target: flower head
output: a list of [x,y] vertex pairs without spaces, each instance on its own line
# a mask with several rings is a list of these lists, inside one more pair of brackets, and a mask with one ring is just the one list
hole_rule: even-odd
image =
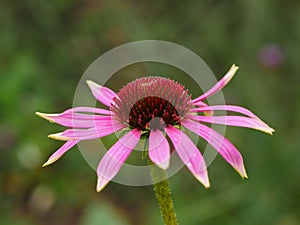
[[[186,128],[198,135],[215,148],[218,152],[243,178],[247,178],[242,156],[232,143],[220,134],[203,123],[207,123],[252,128],[271,134],[274,130],[247,109],[232,105],[216,105],[208,106],[203,100],[214,94],[221,89],[231,80],[238,68],[234,64],[225,76],[209,90],[193,100],[184,86],[172,80],[161,77],[146,77],[138,79],[126,85],[117,93],[92,81],[86,81],[96,99],[110,109],[105,109],[86,107],[78,107],[69,109],[59,114],[47,114],[36,112],[37,115],[50,121],[70,128],[63,132],[49,135],[50,138],[66,141],[64,145],[53,154],[44,165],[48,165],[56,161],[67,151],[82,140],[100,138],[121,130],[130,130],[119,139],[106,153],[99,163],[97,170],[98,182],[96,191],[101,191],[118,172],[141,138],[148,138],[148,156],[151,161],[163,169],[168,169],[170,159],[171,147],[175,150],[180,158],[197,180],[199,180],[207,189],[210,185],[207,172],[207,167],[202,154],[184,131]],[[240,115],[214,116],[212,112],[220,110],[234,112]]]
[[191,97],[181,84],[179,84],[172,80],[161,77],[144,77],[136,80],[128,84],[119,91],[118,96],[115,100],[115,104],[111,105],[111,110],[113,113],[116,120],[131,128],[137,128],[142,131],[151,130],[163,130],[163,127],[167,125],[175,125],[180,124],[182,119],[189,113],[192,106]]

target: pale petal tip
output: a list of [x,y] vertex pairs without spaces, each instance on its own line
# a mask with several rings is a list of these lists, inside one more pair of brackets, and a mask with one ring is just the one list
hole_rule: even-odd
[[95,88],[102,87],[100,85],[95,82],[91,80],[86,80],[87,85],[91,88],[89,89],[93,89]]
[[46,161],[48,162],[46,162],[41,166],[44,167],[45,167],[53,163]]
[[94,82],[90,80],[86,80],[87,85],[90,86],[90,84],[94,83]]
[[167,170],[169,168],[170,162],[169,160],[165,160],[165,161],[159,163],[155,163],[157,166],[164,170]]
[[72,140],[70,138],[63,136],[62,137],[62,132],[59,133],[51,134],[50,134],[46,137],[51,138],[53,138],[51,139],[65,141]]
[[238,70],[240,68],[234,64],[231,66],[231,69],[235,69]]
[[269,130],[264,132],[271,135],[274,135],[272,134],[276,131],[273,129]]
[[53,163],[59,159],[59,157],[55,157],[51,158],[51,157],[41,166],[44,167],[45,167]]
[[273,133],[276,131],[274,129],[270,127],[266,124],[265,123],[266,128],[260,130],[268,134],[273,135]]
[[210,187],[210,183],[208,179],[207,181],[203,182],[201,182],[206,189],[209,189]]
[[198,175],[197,174],[196,179],[207,189],[211,188],[210,187],[210,182],[206,174],[205,177],[202,177]]
[[233,73],[233,74],[237,72],[236,71],[240,68],[234,64],[233,64],[229,70],[230,71],[234,72]]
[[262,120],[258,119],[261,124],[261,125],[262,126],[253,128],[269,134],[272,135],[275,130],[269,126],[264,122]]
[[202,183],[206,189],[209,189],[210,187],[210,183],[206,184],[204,184]]
[[[47,114],[39,112],[35,112],[36,115],[40,117],[49,121],[50,122],[54,122],[51,118],[51,116],[50,118],[51,114]],[[53,114],[51,115],[55,115],[57,114]]]
[[239,68],[239,67],[234,64],[233,64],[225,76],[226,78],[227,83],[226,81],[227,84],[233,77]]
[[210,182],[207,171],[206,167],[205,165],[205,169],[202,168],[199,172],[195,174],[194,172],[193,174],[196,178],[206,189],[210,188]]
[[244,166],[241,167],[243,168],[234,168],[239,174],[242,178],[243,179],[248,179],[248,174],[247,176],[246,170]]
[[253,129],[255,129],[259,131],[261,131],[268,134],[273,135],[273,133],[275,130],[269,127],[265,128],[266,127],[261,128],[263,127],[253,127]]
[[273,135],[273,134],[275,131],[275,129],[274,129],[270,127],[269,126],[269,131],[267,132],[268,134]]
[[43,117],[43,113],[37,112],[35,112],[36,115],[40,117]]
[[97,185],[96,190],[97,192],[101,192],[106,186],[108,183],[109,182],[105,179],[100,178],[98,177],[97,181]]

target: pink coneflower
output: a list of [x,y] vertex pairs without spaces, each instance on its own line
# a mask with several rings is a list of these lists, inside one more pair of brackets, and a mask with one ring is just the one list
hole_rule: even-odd
[[[172,80],[161,77],[146,77],[135,80],[125,86],[117,93],[92,81],[86,81],[96,99],[110,109],[105,109],[86,107],[78,107],[67,110],[59,114],[47,114],[36,112],[37,115],[50,121],[70,128],[61,133],[48,135],[52,138],[67,142],[53,154],[44,165],[48,165],[56,161],[67,151],[82,140],[99,138],[123,130],[127,133],[119,139],[106,153],[99,163],[97,170],[98,179],[97,191],[101,191],[118,172],[141,138],[148,138],[148,157],[155,164],[164,170],[168,168],[171,153],[170,149],[174,149],[183,162],[191,172],[207,189],[210,185],[205,162],[201,153],[196,146],[185,133],[186,129],[195,133],[212,145],[218,152],[243,178],[247,178],[242,156],[230,141],[203,123],[221,124],[231,126],[247,127],[263,131],[271,134],[274,130],[247,109],[232,105],[217,105],[209,106],[202,101],[214,94],[221,89],[231,80],[238,68],[234,64],[225,76],[209,90],[193,100],[184,86]],[[213,112],[220,110],[234,112],[241,115],[214,116]]]

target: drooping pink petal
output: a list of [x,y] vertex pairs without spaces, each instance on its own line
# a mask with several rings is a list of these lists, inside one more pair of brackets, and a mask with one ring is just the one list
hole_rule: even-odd
[[208,106],[197,108],[192,108],[191,111],[194,112],[214,111],[225,111],[236,112],[250,117],[253,118],[259,119],[256,115],[249,110],[245,108],[239,106],[231,105],[214,105],[212,106]]
[[103,104],[110,107],[112,103],[114,103],[113,99],[118,96],[117,95],[114,91],[106,87],[104,87],[90,80],[87,81],[86,81],[88,85],[92,92],[92,93],[97,100]]
[[109,135],[110,134],[114,132],[114,130],[108,129],[101,129],[100,133],[97,129],[93,128],[88,128],[90,129],[68,129],[63,132],[52,134],[48,135],[48,137],[56,140],[68,141],[69,140],[89,140],[98,138]]
[[165,170],[166,169],[169,167],[170,155],[170,147],[164,135],[161,131],[157,129],[156,131],[152,130],[150,131],[149,142],[149,157],[151,160],[153,162],[163,169]]
[[200,96],[193,100],[191,101],[194,103],[201,101],[205,99],[214,94],[220,90],[225,86],[228,84],[228,83],[232,78],[238,69],[238,67],[234,65],[232,65],[232,67],[230,69],[223,78],[219,81],[210,89],[206,92]]
[[100,121],[103,122],[101,126],[94,127],[87,129],[68,129],[63,132],[59,133],[53,134],[48,135],[48,137],[53,139],[66,141],[69,140],[88,140],[103,137],[118,131],[126,127],[125,126],[125,125],[118,123],[112,123],[112,121]]
[[43,165],[43,167],[49,165],[53,163],[63,156],[64,153],[65,155],[65,151],[66,152],[79,142],[79,140],[70,140],[72,141],[68,141],[63,145],[55,152],[51,155],[47,161]]
[[247,176],[244,165],[242,156],[241,155],[239,151],[234,147],[232,143],[220,134],[212,129],[202,124],[189,120],[185,120],[181,122],[183,126],[195,133],[204,139],[219,152],[220,155],[235,169],[243,178],[247,178]]
[[113,179],[120,169],[128,157],[139,141],[141,132],[136,129],[133,129],[112,146],[107,152],[101,160],[97,169],[98,182],[97,183],[97,191],[100,192],[108,183],[111,179]]
[[65,112],[58,114],[47,114],[36,112],[37,115],[48,120],[48,121],[62,125],[67,127],[80,128],[89,128],[93,127],[98,123],[101,125],[103,122],[111,120],[111,116],[96,115],[88,114]]
[[189,118],[196,120],[200,122],[203,122],[215,124],[219,124],[231,126],[245,127],[254,129],[262,131],[271,134],[274,130],[271,128],[266,124],[260,120],[252,118],[239,116],[189,116]]
[[176,151],[181,159],[192,173],[198,181],[199,180],[207,189],[210,185],[207,172],[206,164],[204,159],[202,155],[198,149],[186,134],[185,135],[182,131],[175,128],[169,125],[165,129],[167,134],[172,142],[174,146]]

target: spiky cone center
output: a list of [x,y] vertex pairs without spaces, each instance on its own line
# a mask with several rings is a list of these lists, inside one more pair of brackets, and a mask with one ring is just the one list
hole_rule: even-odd
[[143,131],[160,129],[161,131],[165,125],[180,125],[182,120],[189,112],[192,106],[191,97],[186,89],[185,91],[184,86],[170,79],[161,77],[145,77],[133,81],[122,88],[118,93],[118,98],[115,98],[115,104],[111,106],[111,110],[114,114],[115,119],[128,126],[131,128],[137,128]]

